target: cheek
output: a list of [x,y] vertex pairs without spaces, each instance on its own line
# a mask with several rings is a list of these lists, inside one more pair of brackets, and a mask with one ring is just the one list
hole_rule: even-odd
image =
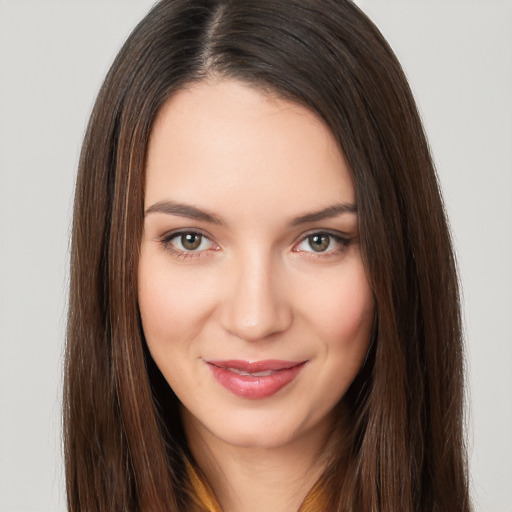
[[312,391],[318,398],[318,407],[325,411],[335,406],[344,395],[361,368],[369,348],[374,322],[374,298],[363,269],[361,265],[332,279],[328,288],[318,289],[311,297],[310,308],[309,325],[313,326],[318,343],[320,366]]
[[[370,338],[374,319],[374,299],[361,263],[359,263],[346,268],[342,273],[338,272],[334,274],[331,279],[326,279],[315,287],[311,287],[306,308],[311,313],[310,318],[312,323],[316,325],[326,343],[338,345],[338,348],[357,349],[358,344],[365,350]],[[329,285],[325,286],[326,281]]]
[[[155,356],[157,351],[168,352],[183,348],[188,345],[187,340],[193,339],[211,310],[211,288],[203,276],[185,272],[172,272],[164,258],[152,258],[142,251],[139,266],[138,292],[139,306],[145,337],[151,352]],[[179,340],[180,344],[175,343]]]

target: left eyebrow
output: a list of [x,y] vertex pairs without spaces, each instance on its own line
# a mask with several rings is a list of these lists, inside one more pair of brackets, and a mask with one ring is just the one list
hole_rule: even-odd
[[347,203],[340,203],[325,208],[321,210],[305,214],[295,218],[290,222],[290,226],[297,226],[306,223],[329,219],[347,213],[353,214],[357,214],[357,208],[355,204]]

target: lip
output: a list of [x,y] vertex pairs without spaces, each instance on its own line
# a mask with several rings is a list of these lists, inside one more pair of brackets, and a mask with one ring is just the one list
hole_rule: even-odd
[[267,398],[275,394],[290,383],[294,381],[307,362],[303,361],[267,360],[255,361],[232,360],[207,360],[206,362],[216,380],[229,391],[238,397],[255,400]]

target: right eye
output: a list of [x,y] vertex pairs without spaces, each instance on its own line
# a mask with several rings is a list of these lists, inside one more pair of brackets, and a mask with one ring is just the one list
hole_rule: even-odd
[[178,256],[187,257],[199,256],[203,252],[215,248],[215,244],[203,234],[195,231],[183,231],[167,235],[162,240],[163,245],[169,250]]

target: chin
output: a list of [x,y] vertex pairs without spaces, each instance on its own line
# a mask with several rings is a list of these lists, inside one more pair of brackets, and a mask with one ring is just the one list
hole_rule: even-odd
[[286,446],[292,443],[296,437],[295,433],[281,427],[276,428],[272,428],[265,426],[256,427],[252,427],[233,429],[229,431],[219,432],[215,433],[216,437],[222,440],[227,444],[241,448],[262,449],[274,449]]
[[225,444],[242,448],[273,449],[293,445],[298,442],[303,442],[304,437],[315,430],[321,431],[325,429],[326,433],[330,430],[332,417],[330,414],[321,416],[316,420],[308,410],[298,415],[296,408],[288,418],[284,407],[278,407],[272,411],[252,410],[226,412],[215,417],[209,416],[207,423],[188,412],[184,419],[201,437],[205,435],[212,437]]

